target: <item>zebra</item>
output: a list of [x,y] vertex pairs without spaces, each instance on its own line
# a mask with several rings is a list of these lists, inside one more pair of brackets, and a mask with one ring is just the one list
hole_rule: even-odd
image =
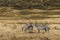
[[40,34],[40,30],[45,30],[46,33],[48,31],[49,33],[49,29],[50,29],[46,23],[41,25],[37,24],[39,23],[31,24],[33,23],[29,23],[27,24],[23,27],[22,28],[22,32],[24,29],[25,33],[28,29],[29,30],[33,31],[33,26],[34,28],[35,26]]
[[26,24],[23,28],[22,26],[22,31],[26,31],[25,32],[29,30],[33,31],[31,30],[33,30],[33,26],[32,23],[30,23]]
[[37,23],[34,24],[34,25],[37,29],[40,34],[40,30],[45,30],[46,33],[48,31],[49,33],[49,29],[50,29],[47,24],[44,24],[40,25]]

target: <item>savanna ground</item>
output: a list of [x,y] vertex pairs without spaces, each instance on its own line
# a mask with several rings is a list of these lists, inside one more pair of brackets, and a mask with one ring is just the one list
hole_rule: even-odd
[[[2,8],[0,8],[0,40],[60,40],[60,10],[47,10],[33,9],[29,9],[19,10],[13,9],[6,7],[8,8],[4,7]],[[50,31],[48,32],[44,32],[46,31],[42,30],[41,31],[39,34],[36,28],[34,28],[33,33],[23,32],[22,31],[22,27],[27,23],[29,22],[33,22],[32,23],[38,22],[36,23],[42,24],[46,22],[47,24],[48,22],[48,27],[50,27]]]

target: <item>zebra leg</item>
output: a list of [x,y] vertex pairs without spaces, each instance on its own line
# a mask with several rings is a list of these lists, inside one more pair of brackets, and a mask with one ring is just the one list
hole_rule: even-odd
[[50,29],[51,28],[48,28],[48,33]]
[[47,31],[46,27],[45,29],[44,27],[45,33]]
[[38,27],[36,27],[39,33],[40,33],[40,28]]
[[22,32],[24,28],[25,27],[22,27]]
[[33,31],[33,27],[31,27],[32,32]]
[[45,32],[49,32],[49,28],[45,28],[45,30],[44,28]]
[[22,30],[23,31],[25,31],[26,33],[27,29],[28,28],[23,27]]
[[23,31],[26,32],[28,30],[26,29]]
[[40,29],[38,29],[39,34],[40,33]]

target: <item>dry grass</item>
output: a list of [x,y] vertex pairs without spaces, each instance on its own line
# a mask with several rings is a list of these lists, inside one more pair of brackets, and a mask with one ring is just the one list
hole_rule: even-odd
[[[49,32],[45,32],[41,30],[41,33],[38,33],[37,30],[35,27],[33,31],[33,33],[28,33],[28,32],[22,32],[22,29],[21,29],[25,24],[18,24],[18,23],[14,23],[18,21],[11,22],[11,23],[9,23],[10,20],[8,20],[8,22],[6,20],[2,22],[2,21],[0,21],[1,23],[0,23],[0,40],[60,40],[60,28],[59,27],[60,25],[59,24],[48,24],[50,28],[50,31]],[[54,28],[55,27],[59,28],[59,29]],[[6,22],[7,22],[7,23]]]
[[[58,17],[60,17],[60,10],[43,10],[35,9],[31,10],[25,9],[27,10],[16,10],[8,8],[5,9],[5,7],[1,8],[0,9],[0,15],[1,13],[2,15],[0,18],[1,19],[20,19],[18,20],[0,20],[0,40],[60,40],[60,18],[57,18]],[[41,31],[39,34],[36,28],[34,28],[33,33],[23,32],[22,31],[22,27],[26,24],[24,23],[29,23],[27,22],[32,22],[33,23],[37,22],[41,24],[42,23],[48,22],[46,23],[48,23],[48,27],[50,27],[50,31],[48,32],[43,31],[45,30],[41,30]],[[41,17],[45,16],[44,17],[48,14],[49,16],[46,16],[48,17],[57,17],[55,18],[47,18],[43,19],[45,18],[40,18]],[[40,19],[38,20],[34,20],[35,17],[36,18],[38,19],[38,18]],[[30,20],[26,20],[29,18]],[[31,20],[32,18],[33,20]],[[28,11],[28,12],[27,13],[27,11]],[[47,11],[48,11],[49,12],[47,12]],[[2,13],[3,13],[4,14],[2,14]],[[22,13],[23,13],[23,14],[22,15]],[[24,14],[25,13],[27,14]],[[29,14],[28,15],[28,13],[29,13]],[[56,14],[57,13],[59,14]],[[46,14],[46,15],[45,15],[45,14]]]

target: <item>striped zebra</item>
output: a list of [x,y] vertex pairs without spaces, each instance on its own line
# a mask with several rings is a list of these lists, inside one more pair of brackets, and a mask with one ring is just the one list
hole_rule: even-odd
[[31,30],[33,30],[33,26],[32,23],[30,23],[26,24],[23,28],[22,26],[22,31],[26,31],[25,32],[29,30],[33,31]]
[[45,30],[45,32],[49,31],[50,28],[49,28],[47,24],[44,24],[40,25],[36,23],[34,25],[37,29],[40,34],[40,30]]

